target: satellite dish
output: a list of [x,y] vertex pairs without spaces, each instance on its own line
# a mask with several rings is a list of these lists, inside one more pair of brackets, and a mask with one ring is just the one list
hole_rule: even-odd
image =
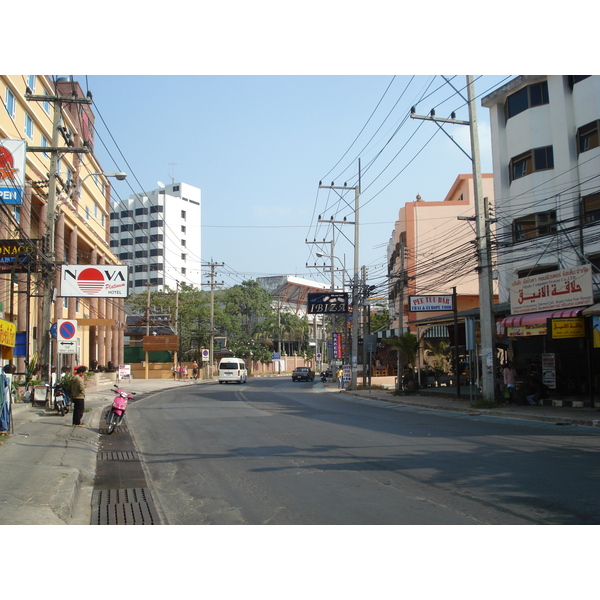
[[165,188],[165,184],[163,182],[159,181],[158,180],[157,185],[161,188]]

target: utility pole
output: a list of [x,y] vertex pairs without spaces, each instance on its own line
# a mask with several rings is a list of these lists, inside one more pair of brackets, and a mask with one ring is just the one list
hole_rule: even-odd
[[71,146],[59,147],[59,141],[62,103],[92,104],[91,98],[64,97],[55,96],[35,95],[28,92],[25,96],[27,101],[53,102],[53,118],[51,147],[29,147],[27,151],[50,153],[50,167],[47,206],[46,237],[47,241],[46,254],[51,259],[51,265],[43,277],[44,287],[42,310],[42,335],[40,352],[42,365],[46,366],[47,372],[44,374],[49,382],[51,378],[51,340],[50,333],[52,305],[54,301],[54,281],[56,265],[55,244],[56,201],[57,189],[57,170],[60,153],[90,153],[90,147],[75,148]]
[[209,332],[209,373],[207,378],[212,378],[214,361],[214,339],[215,335],[214,322],[214,289],[216,285],[223,285],[225,282],[215,282],[216,273],[215,268],[224,266],[224,263],[214,263],[212,262],[205,266],[209,266],[211,270],[208,276],[210,279],[210,309]]
[[178,336],[177,348],[174,352],[174,370],[178,364],[178,350],[180,346],[179,337],[179,330],[178,326],[179,318],[179,281],[176,281],[176,293],[175,312],[174,327],[175,335]]
[[[150,334],[150,311],[151,299],[150,288],[150,284],[148,281],[147,286],[147,295],[146,318],[146,336],[148,337]],[[145,380],[149,379],[149,351],[145,349]]]
[[[355,187],[341,186],[335,186],[333,182],[330,186],[324,186],[319,181],[319,188],[337,190],[355,190],[354,215],[354,222],[329,220],[324,222],[340,224],[354,224],[354,275],[352,285],[352,315],[351,370],[351,387],[355,389],[357,384],[357,365],[358,343],[358,316],[360,304],[359,291],[359,206],[361,183],[361,167],[359,158],[358,167],[358,183]],[[319,215],[319,223],[321,219]]]
[[429,116],[417,116],[411,109],[411,118],[433,121],[445,132],[438,122],[466,125],[470,127],[471,154],[470,159],[472,163],[477,244],[480,315],[481,350],[482,362],[482,395],[485,403],[493,403],[495,398],[495,334],[494,330],[492,273],[490,240],[488,235],[489,219],[486,202],[483,196],[483,190],[480,160],[479,141],[473,76],[467,74],[467,99],[469,114],[469,121],[462,121],[455,119],[454,112],[449,120],[436,117],[433,110]]

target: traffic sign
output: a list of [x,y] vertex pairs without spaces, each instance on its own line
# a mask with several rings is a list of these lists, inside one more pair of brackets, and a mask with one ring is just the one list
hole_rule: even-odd
[[202,360],[204,361],[208,361],[210,353],[208,349],[202,349]]
[[58,319],[57,338],[58,341],[72,341],[75,339],[77,331],[77,320],[62,319]]

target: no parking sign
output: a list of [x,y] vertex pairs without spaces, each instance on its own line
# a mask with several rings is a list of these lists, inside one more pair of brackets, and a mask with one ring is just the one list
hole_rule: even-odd
[[57,350],[59,354],[76,354],[78,351],[78,340],[76,336],[77,332],[77,321],[69,319],[59,319],[57,322],[57,328],[56,332],[57,336]]
[[210,353],[208,349],[202,349],[202,361],[205,362],[209,361],[209,357]]

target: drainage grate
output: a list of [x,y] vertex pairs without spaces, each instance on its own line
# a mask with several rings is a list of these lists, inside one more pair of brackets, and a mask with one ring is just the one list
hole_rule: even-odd
[[93,506],[92,519],[91,523],[101,525],[156,525],[161,523],[148,488],[129,488],[127,489],[119,489],[99,490],[94,492],[92,502]]
[[138,460],[138,456],[136,452],[130,451],[109,451],[107,452],[99,452],[97,456],[97,460],[114,460],[118,461],[127,460]]

